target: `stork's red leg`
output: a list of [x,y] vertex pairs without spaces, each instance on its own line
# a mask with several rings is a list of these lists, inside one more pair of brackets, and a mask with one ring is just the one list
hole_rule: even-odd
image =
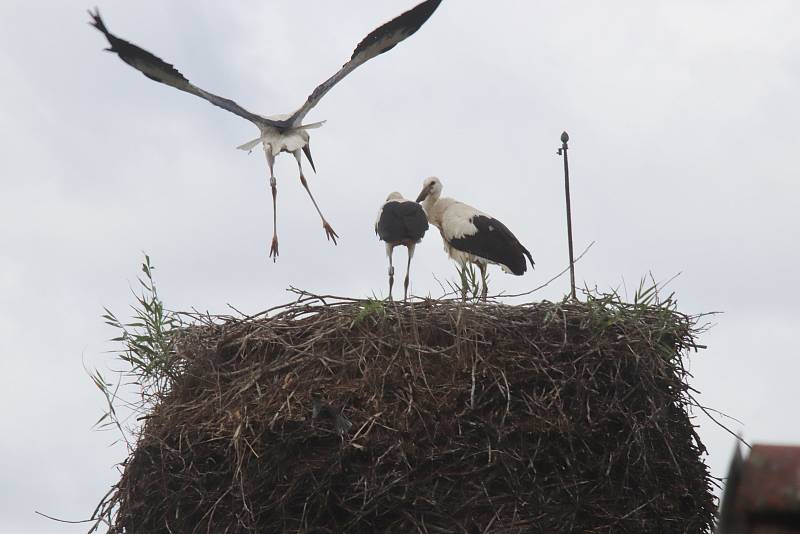
[[273,175],[270,180],[273,204],[273,235],[269,255],[275,263],[279,254],[278,247],[278,242],[276,224],[276,194],[277,196],[276,180]]
[[487,265],[483,263],[478,263],[479,268],[481,273],[482,283],[482,292],[481,297],[483,301],[486,301],[488,292],[488,281],[486,271]]
[[460,265],[459,273],[461,280],[461,291],[462,301],[466,303],[468,286],[469,285],[466,274],[466,267],[467,263],[465,262]]
[[388,272],[389,278],[389,300],[393,300],[392,297],[392,291],[394,279],[394,268],[392,262],[393,246],[387,244],[387,253],[389,260],[389,268]]
[[312,202],[322,221],[326,236],[328,240],[332,240],[335,245],[337,244],[336,239],[339,237],[327,221],[321,211],[309,188],[302,168],[300,152],[302,151],[298,150],[293,153],[297,161],[300,174],[300,179],[301,183],[306,190]]
[[410,275],[410,265],[414,250],[415,245],[412,244],[407,247],[408,255],[408,259],[406,276],[404,282],[404,302],[407,300]]
[[264,148],[270,172],[270,183],[273,205],[273,235],[269,255],[275,263],[279,254],[278,249],[277,226],[277,211],[276,207],[277,183],[273,170],[274,162],[274,157],[272,153],[270,145],[265,144]]

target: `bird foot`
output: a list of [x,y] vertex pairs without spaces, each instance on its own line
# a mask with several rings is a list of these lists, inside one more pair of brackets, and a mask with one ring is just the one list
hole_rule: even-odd
[[269,255],[273,260],[275,263],[279,254],[278,249],[278,241],[277,236],[273,236],[273,237],[270,250]]
[[339,237],[329,224],[328,222],[323,220],[323,227],[325,231],[327,239],[332,240],[335,246],[337,243],[336,238],[338,238]]

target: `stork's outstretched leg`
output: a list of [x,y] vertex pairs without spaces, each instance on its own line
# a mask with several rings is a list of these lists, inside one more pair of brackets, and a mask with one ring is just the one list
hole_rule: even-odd
[[278,250],[277,223],[276,198],[277,194],[276,180],[273,169],[274,165],[274,157],[272,153],[271,146],[268,144],[263,144],[264,149],[270,173],[270,182],[273,204],[273,236],[269,254],[275,263],[279,254]]
[[407,300],[409,283],[410,270],[410,266],[411,260],[413,256],[415,246],[416,245],[412,244],[407,247],[408,253],[408,260],[406,276],[404,282],[404,302]]
[[301,159],[301,150],[295,150],[293,153],[297,161],[299,170],[301,183],[307,192],[322,221],[325,232],[328,239],[333,241],[336,246],[337,243],[335,239],[339,237],[326,220],[322,213],[309,188],[302,168]]
[[387,255],[389,259],[389,267],[388,271],[389,279],[389,300],[393,300],[392,295],[392,291],[394,279],[394,268],[392,263],[392,259],[393,251],[394,246],[388,243],[387,242],[386,249]]
[[487,265],[483,263],[477,263],[481,273],[482,287],[481,300],[486,301],[488,290],[488,282],[486,273]]

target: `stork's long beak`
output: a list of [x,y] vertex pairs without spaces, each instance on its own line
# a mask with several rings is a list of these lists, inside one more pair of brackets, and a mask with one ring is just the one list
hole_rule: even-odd
[[424,187],[416,199],[416,202],[419,203],[421,202],[428,196],[430,188],[428,187]]
[[314,172],[316,175],[316,170],[312,157],[309,144],[307,144],[303,146],[303,151],[306,157],[309,161]]

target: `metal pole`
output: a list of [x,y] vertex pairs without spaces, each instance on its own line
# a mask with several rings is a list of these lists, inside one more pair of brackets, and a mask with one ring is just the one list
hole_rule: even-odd
[[557,151],[558,155],[563,155],[565,180],[566,205],[567,219],[567,226],[569,253],[569,260],[571,287],[571,299],[577,300],[576,291],[574,267],[574,257],[572,231],[571,210],[570,192],[569,185],[568,147],[569,136],[565,130],[561,135],[562,147]]

